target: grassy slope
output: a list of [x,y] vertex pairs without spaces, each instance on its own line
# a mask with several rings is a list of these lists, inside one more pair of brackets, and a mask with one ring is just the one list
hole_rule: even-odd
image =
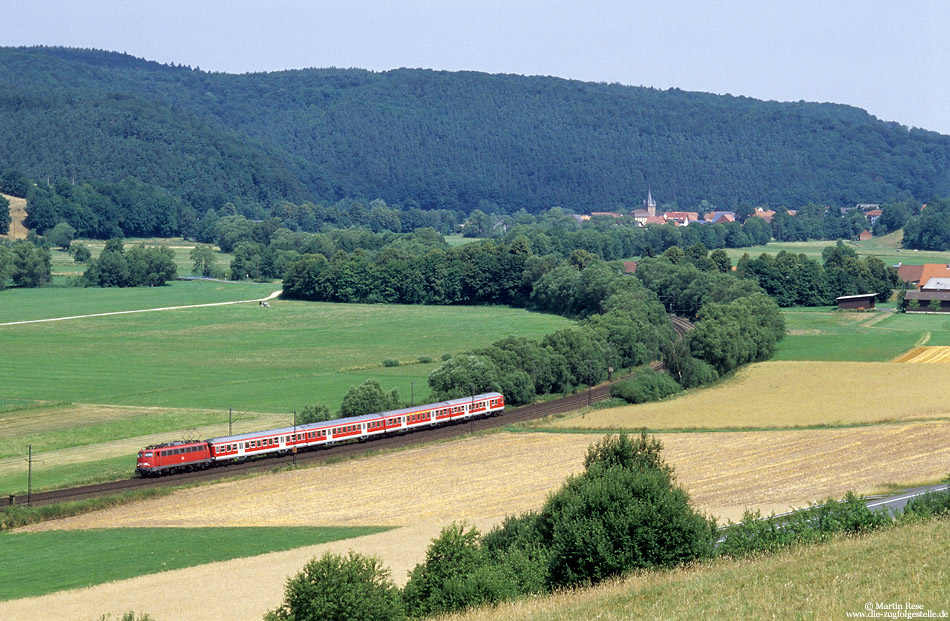
[[34,596],[207,563],[257,555],[381,532],[387,527],[322,527],[318,528],[212,528],[192,529],[170,528],[109,529],[81,531],[51,531],[36,533],[0,533],[0,551],[4,560],[0,567],[0,601]]
[[770,618],[841,619],[849,612],[863,612],[868,602],[911,604],[922,606],[922,610],[948,611],[947,586],[950,582],[950,566],[945,561],[946,550],[950,548],[950,521],[943,520],[901,527],[857,538],[837,538],[826,544],[808,546],[771,555],[738,560],[721,560],[666,572],[647,573],[595,587],[488,608],[450,617],[457,620],[504,619],[510,620],[611,619],[762,619]]

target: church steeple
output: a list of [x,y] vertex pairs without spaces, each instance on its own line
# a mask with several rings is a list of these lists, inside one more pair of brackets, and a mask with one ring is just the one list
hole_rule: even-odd
[[648,195],[646,199],[643,203],[644,207],[647,211],[650,217],[654,217],[656,210],[656,204],[652,196],[652,192],[650,188],[648,188]]

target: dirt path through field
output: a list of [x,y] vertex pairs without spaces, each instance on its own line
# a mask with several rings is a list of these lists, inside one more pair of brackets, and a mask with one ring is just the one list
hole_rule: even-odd
[[266,297],[255,299],[223,302],[186,305],[135,310],[119,311],[53,318],[17,321],[12,322],[0,323],[0,327],[5,326],[50,322],[97,317],[141,313],[196,308],[241,304],[253,302],[265,302],[273,299],[279,296],[283,290],[278,290]]

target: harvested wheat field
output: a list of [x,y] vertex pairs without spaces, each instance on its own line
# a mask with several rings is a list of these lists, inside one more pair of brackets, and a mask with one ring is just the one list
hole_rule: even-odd
[[583,413],[554,421],[539,421],[535,426],[547,428],[603,429],[687,429],[778,428],[875,423],[879,422],[936,419],[950,417],[950,365],[913,365],[873,362],[836,362],[782,361],[753,364],[738,371],[733,379],[711,388],[695,390],[668,401],[627,406]]
[[[413,449],[336,464],[186,490],[168,496],[95,513],[34,525],[31,529],[157,526],[344,526],[371,525],[404,526],[426,521],[479,520],[535,509],[573,473],[580,472],[587,447],[601,436],[584,434],[504,433]],[[678,478],[700,508],[715,515],[738,518],[745,507],[782,510],[851,491],[868,492],[888,483],[905,483],[941,479],[950,469],[950,423],[941,421],[837,429],[669,434],[658,434],[665,447],[665,457],[676,469]]]
[[[0,604],[0,618],[42,618],[49,610],[63,611],[62,618],[95,618],[107,611],[137,609],[160,619],[217,619],[256,618],[279,602],[285,577],[298,571],[308,559],[326,550],[352,549],[381,556],[397,582],[404,583],[407,570],[422,559],[428,544],[442,526],[454,520],[466,520],[486,529],[506,515],[539,508],[548,494],[560,487],[566,477],[581,470],[587,447],[601,436],[594,434],[501,433],[313,468],[181,491],[170,496],[87,515],[36,525],[26,530],[137,526],[401,525],[405,528],[352,540],[136,578],[95,587]],[[936,421],[824,430],[659,434],[666,458],[676,469],[678,479],[700,509],[724,518],[738,519],[746,507],[767,512],[784,510],[848,491],[868,492],[887,484],[940,479],[950,470],[950,422]],[[170,602],[170,591],[184,595]]]
[[894,359],[893,362],[898,363],[927,363],[950,364],[950,346],[923,346],[916,347],[904,354]]

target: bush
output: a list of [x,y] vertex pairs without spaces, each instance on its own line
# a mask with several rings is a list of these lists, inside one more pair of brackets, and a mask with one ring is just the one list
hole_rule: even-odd
[[399,366],[400,362],[398,359],[387,359],[383,361],[383,366],[386,367],[395,367]]
[[429,356],[419,356],[418,358],[418,362],[422,364],[427,364],[432,362],[433,358]]
[[295,621],[374,620],[401,619],[405,617],[399,591],[392,581],[388,570],[384,568],[378,559],[351,552],[347,557],[327,553],[318,559],[311,560],[297,576],[289,579],[286,585],[284,603],[275,610],[265,614],[265,621],[291,620]]
[[861,498],[849,492],[843,501],[839,502],[832,499],[804,510],[798,511],[784,518],[762,519],[759,513],[746,512],[741,523],[729,525],[724,534],[724,539],[718,549],[720,554],[728,556],[741,556],[752,553],[769,552],[791,545],[824,540],[837,533],[847,533],[856,534],[870,531],[891,524],[891,519],[886,512],[872,512]]
[[[902,516],[927,518],[950,515],[950,488],[942,490],[928,492],[922,495],[915,497],[906,504]],[[948,477],[945,482],[950,486],[950,477]]]
[[658,374],[648,367],[634,378],[615,384],[610,391],[612,396],[621,398],[630,403],[642,403],[656,401],[678,392],[683,389],[673,378],[665,374]]
[[432,542],[427,552],[425,561],[414,568],[411,572],[403,594],[407,612],[412,616],[436,615],[514,597],[518,594],[516,583],[506,566],[491,564],[481,545],[478,531],[474,528],[466,529],[463,524],[454,523],[442,530],[440,536]]
[[333,417],[328,407],[321,402],[316,404],[310,404],[305,406],[297,417],[296,424],[300,425],[331,420]]
[[452,357],[453,356],[449,353],[443,353],[441,356],[441,360],[443,361],[447,361],[451,359]]
[[569,480],[567,485],[549,499],[540,515],[540,528],[550,542],[549,580],[552,586],[569,586],[593,583],[637,569],[669,567],[711,555],[715,538],[715,524],[691,508],[687,493],[674,486],[668,473],[660,469],[627,469],[617,464],[605,468],[598,466],[579,477]]

